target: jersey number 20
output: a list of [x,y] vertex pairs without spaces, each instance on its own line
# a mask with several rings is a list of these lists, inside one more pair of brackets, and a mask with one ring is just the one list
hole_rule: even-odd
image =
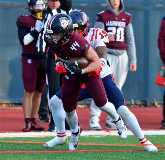
[[120,41],[123,42],[124,40],[124,28],[118,27],[119,28],[113,27],[108,27],[107,30],[108,30],[108,34],[116,34],[116,41]]

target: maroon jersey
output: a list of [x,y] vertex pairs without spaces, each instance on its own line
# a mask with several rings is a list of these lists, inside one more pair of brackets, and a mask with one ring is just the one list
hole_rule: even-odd
[[69,40],[66,44],[60,46],[60,49],[56,47],[52,47],[51,44],[48,44],[50,48],[55,52],[58,57],[64,59],[62,60],[67,60],[71,58],[72,57],[79,57],[84,56],[84,55],[88,50],[90,46],[87,40],[81,35],[76,33],[72,33],[72,34]]
[[[52,45],[45,36],[45,40],[48,45],[53,51],[57,56],[60,60],[60,58],[65,61],[62,61],[63,62],[70,59],[72,57],[80,57],[85,55],[88,50],[90,46],[87,40],[81,35],[76,33],[72,33],[72,34],[69,40],[66,44],[62,45],[61,45],[57,47],[52,46]],[[68,74],[70,74],[69,70],[67,73]]]
[[[70,112],[76,109],[79,93],[82,85],[84,82],[91,96],[94,100],[95,104],[100,107],[106,104],[107,100],[105,94],[105,90],[101,79],[100,76],[96,77],[88,77],[88,74],[76,75],[67,74],[70,76],[65,75],[64,77],[63,75],[62,93],[61,95],[64,109],[66,112]],[[64,61],[69,59],[72,57],[76,57],[85,56],[90,46],[87,40],[81,35],[76,33],[72,33],[71,37],[70,37],[68,42],[65,44],[60,46],[61,48],[54,47],[45,39],[46,42],[53,51],[57,54],[58,58],[62,58]],[[96,90],[96,85],[97,87],[97,93]]]
[[158,37],[158,46],[161,59],[164,65],[165,63],[165,19],[164,19],[161,24]]
[[[24,27],[28,28],[29,32],[30,33],[33,29],[34,31],[35,27],[36,19],[30,15],[20,15],[17,19],[16,23],[17,27]],[[22,47],[22,51],[23,53],[34,54],[38,54],[37,48],[36,46],[38,38],[39,37],[35,37],[33,41],[29,44]]]
[[110,43],[105,44],[107,45],[107,48],[114,49],[122,50],[126,50],[127,47],[125,34],[126,26],[130,23],[132,23],[131,19],[132,17],[131,15],[125,12],[120,12],[117,16],[113,14],[110,10],[106,10],[103,12],[101,12],[97,14],[97,22],[101,22],[104,23],[105,31],[109,34],[116,34],[115,40],[110,42]]

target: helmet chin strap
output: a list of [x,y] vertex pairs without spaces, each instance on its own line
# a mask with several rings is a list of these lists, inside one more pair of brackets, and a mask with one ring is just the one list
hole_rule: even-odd
[[38,19],[42,20],[42,12],[37,12],[39,13],[33,13],[32,16]]
[[36,12],[36,16],[39,18],[37,19],[42,19],[42,12],[38,12],[37,14]]

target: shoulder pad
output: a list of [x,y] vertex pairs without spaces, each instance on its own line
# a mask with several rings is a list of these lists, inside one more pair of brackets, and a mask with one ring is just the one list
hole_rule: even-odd
[[16,23],[17,27],[27,27],[29,23],[29,16],[27,15],[22,15],[18,17]]
[[97,40],[101,40],[102,39],[105,43],[109,43],[108,36],[108,34],[104,29],[100,28],[90,28],[89,33],[88,31],[89,36],[88,34],[90,42],[91,43],[93,41]]

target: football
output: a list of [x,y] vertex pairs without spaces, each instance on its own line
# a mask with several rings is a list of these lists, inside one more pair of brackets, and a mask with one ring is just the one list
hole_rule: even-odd
[[82,69],[88,66],[90,62],[88,62],[90,61],[85,58],[87,57],[73,57],[68,60],[68,62],[73,66],[75,66],[75,60],[77,62],[80,68],[81,69]]

